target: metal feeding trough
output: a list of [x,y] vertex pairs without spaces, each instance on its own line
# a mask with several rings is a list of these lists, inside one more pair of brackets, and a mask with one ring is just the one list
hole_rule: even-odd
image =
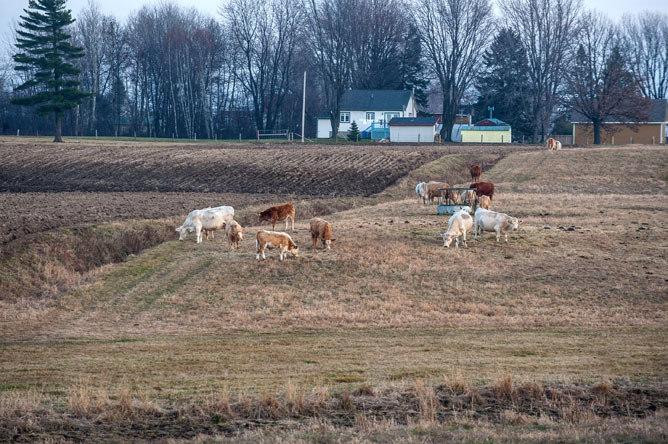
[[438,198],[437,215],[451,215],[463,208],[468,207],[470,211],[472,215],[477,207],[477,201],[474,196],[475,196],[476,188],[438,188]]

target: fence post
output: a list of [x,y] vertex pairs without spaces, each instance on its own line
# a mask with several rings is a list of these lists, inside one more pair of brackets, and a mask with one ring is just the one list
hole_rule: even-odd
[[136,130],[134,133],[134,139],[136,142],[136,136],[137,138],[136,134]]
[[17,137],[20,137],[20,129],[17,129]]
[[611,144],[614,145],[614,136],[615,135],[611,136]]
[[630,136],[630,144],[634,143],[633,142],[633,138],[634,137]]
[[418,132],[418,143],[420,143],[420,135]]
[[98,136],[98,131],[96,128],[95,133],[95,137],[97,140]]
[[196,133],[195,131],[194,136],[194,140],[197,140]]
[[243,134],[239,133],[239,142],[243,141],[242,140],[242,135]]
[[652,136],[652,145],[655,144],[655,138],[656,137]]
[[481,134],[481,143],[483,143],[483,134]]
[[505,136],[501,135],[501,143],[504,143],[504,137]]
[[259,130],[256,126],[256,138],[258,142],[259,140]]

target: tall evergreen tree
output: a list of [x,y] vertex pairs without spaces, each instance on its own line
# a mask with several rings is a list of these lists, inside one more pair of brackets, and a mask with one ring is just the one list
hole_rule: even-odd
[[401,52],[400,63],[400,68],[401,82],[398,89],[410,90],[414,88],[415,94],[415,100],[418,106],[425,108],[427,107],[427,97],[426,90],[429,84],[424,65],[424,61],[422,53],[422,47],[419,34],[415,25],[410,24],[407,32],[405,36],[405,42]]
[[517,34],[509,28],[503,28],[495,37],[490,47],[483,55],[485,70],[477,79],[477,88],[480,94],[477,102],[474,107],[474,114],[479,117],[487,116],[488,106],[494,106],[494,112],[493,116],[509,123],[515,136],[532,135],[532,127],[530,118],[526,113],[530,87],[526,53]]
[[16,63],[15,70],[28,73],[30,78],[14,90],[28,92],[27,96],[12,99],[13,104],[25,106],[36,106],[36,113],[45,116],[53,113],[55,122],[55,133],[54,142],[62,142],[62,118],[66,111],[78,106],[89,94],[78,90],[79,81],[72,78],[81,72],[69,62],[84,55],[83,49],[72,45],[69,41],[71,37],[66,31],[68,26],[74,22],[70,10],[65,9],[66,0],[29,0],[29,9],[24,9],[25,15],[21,15],[16,46],[19,52],[12,56]]

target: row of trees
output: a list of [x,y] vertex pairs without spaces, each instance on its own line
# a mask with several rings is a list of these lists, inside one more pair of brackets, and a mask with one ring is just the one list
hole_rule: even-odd
[[[494,106],[496,116],[511,123],[514,135],[539,142],[547,135],[558,111],[571,108],[585,114],[597,127],[610,115],[635,117],[645,108],[643,99],[668,97],[668,16],[650,12],[625,17],[618,26],[599,14],[583,11],[581,0],[498,0],[505,27],[499,27],[489,0],[308,0],[224,0],[217,18],[167,3],[141,8],[124,23],[101,13],[93,0],[67,29],[72,45],[83,48],[82,56],[71,60],[79,74],[71,72],[71,81],[78,81],[90,97],[62,117],[66,134],[135,135],[155,137],[213,138],[250,137],[256,129],[300,128],[302,72],[308,72],[308,115],[328,114],[335,132],[338,128],[341,97],[346,89],[415,89],[418,102],[424,105],[429,86],[442,94],[443,124],[442,140],[448,140],[458,111],[463,103],[474,102],[478,118],[484,115],[488,105]],[[50,124],[29,110],[10,109],[9,99],[21,100],[40,92],[41,86],[30,82],[36,68],[13,72],[6,65],[0,71],[0,129],[4,132],[47,132]],[[33,4],[66,0],[29,0]]]

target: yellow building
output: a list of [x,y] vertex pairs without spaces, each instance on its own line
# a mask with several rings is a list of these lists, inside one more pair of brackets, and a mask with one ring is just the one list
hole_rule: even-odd
[[[646,112],[648,119],[643,122],[626,122],[622,119],[613,117],[604,123],[600,131],[600,143],[617,145],[628,144],[665,144],[668,138],[668,101],[664,99],[654,99],[649,102]],[[593,124],[584,116],[577,112],[572,115],[573,143],[581,145],[594,143]]]
[[462,142],[475,143],[511,143],[512,139],[511,132],[511,127],[506,123],[497,119],[489,118],[478,122],[474,125],[466,125],[461,128]]

